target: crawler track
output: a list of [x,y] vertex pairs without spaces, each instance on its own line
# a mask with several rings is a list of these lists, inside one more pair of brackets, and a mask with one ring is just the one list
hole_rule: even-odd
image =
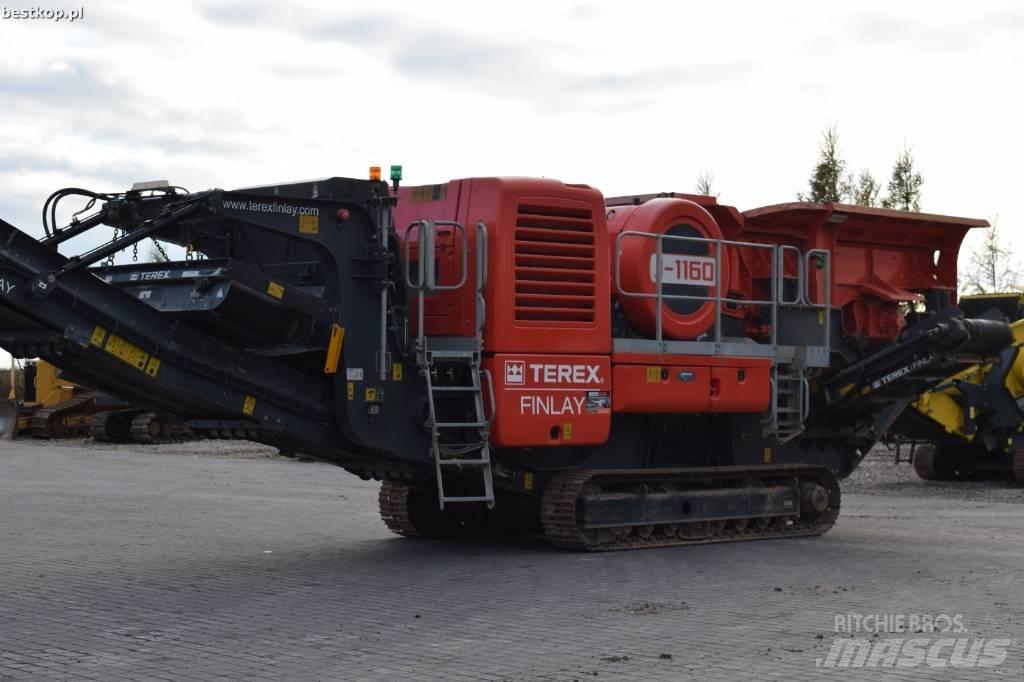
[[379,509],[381,518],[392,532],[408,538],[441,538],[532,533],[540,531],[536,500],[531,498],[499,497],[495,510],[488,509],[482,504],[449,505],[444,511],[439,509],[435,489],[431,487],[418,487],[399,482],[383,481],[379,495]]
[[392,532],[404,537],[415,538],[432,538],[461,536],[479,533],[482,529],[483,523],[479,510],[468,508],[442,511],[438,509],[436,499],[424,493],[422,489],[396,482],[383,481],[379,495],[379,506],[381,518]]
[[104,442],[126,443],[131,442],[131,420],[141,412],[137,410],[112,410],[98,413],[93,416],[90,427],[90,433],[94,440]]
[[157,415],[150,412],[143,412],[132,419],[131,426],[131,438],[133,442],[145,444],[152,444],[176,442],[180,442],[197,439],[193,432],[186,427],[166,422]]
[[[831,473],[821,467],[780,465],[747,467],[716,467],[684,470],[662,469],[609,471],[589,470],[567,473],[553,480],[545,491],[541,507],[542,522],[546,536],[557,546],[584,551],[608,551],[680,546],[777,538],[789,538],[821,535],[831,528],[839,513],[840,493],[837,481]],[[823,487],[828,493],[828,507],[819,512],[770,517],[749,517],[720,520],[648,525],[634,523],[613,528],[589,529],[580,527],[577,501],[596,485],[604,490],[624,489],[651,484],[704,490],[731,487],[749,486],[752,482],[762,485],[776,485],[781,482],[812,483]]]
[[68,438],[88,435],[90,427],[90,422],[95,403],[95,396],[91,394],[83,394],[45,408],[38,409],[29,419],[29,432],[33,437],[46,439],[55,438]]
[[178,442],[197,440],[198,436],[185,426],[166,422],[154,413],[130,409],[104,412],[94,415],[90,428],[90,433],[95,440],[103,442],[154,444]]
[[423,537],[412,522],[409,507],[409,501],[410,487],[403,484],[387,481],[383,481],[378,499],[380,516],[388,528],[392,532],[405,537]]
[[930,444],[922,444],[915,449],[913,459],[913,468],[921,480],[934,481],[940,480],[939,473],[937,467],[937,452],[935,446]]

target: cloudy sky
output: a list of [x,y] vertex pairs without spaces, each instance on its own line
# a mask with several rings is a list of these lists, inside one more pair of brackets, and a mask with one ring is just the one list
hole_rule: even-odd
[[84,18],[73,23],[0,18],[0,217],[30,232],[41,233],[39,209],[51,190],[72,185],[113,192],[139,180],[163,178],[195,190],[335,175],[363,175],[368,165],[404,164],[408,184],[490,174],[541,175],[594,185],[609,194],[692,189],[698,172],[711,170],[722,201],[744,208],[790,200],[804,187],[823,126],[835,122],[849,166],[886,178],[899,148],[910,144],[924,177],[924,210],[998,219],[1008,238],[1023,234],[1024,214],[1016,191],[1024,148],[1021,76],[1024,71],[1024,9],[1014,2],[621,2],[336,2],[188,2],[132,3],[83,0],[49,5],[42,0],[30,6],[84,8]]

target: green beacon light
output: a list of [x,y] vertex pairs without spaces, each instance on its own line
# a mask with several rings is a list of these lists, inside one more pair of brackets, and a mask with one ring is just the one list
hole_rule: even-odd
[[399,184],[402,179],[402,165],[391,165],[390,170],[390,179],[392,183],[394,191],[398,192],[397,191]]

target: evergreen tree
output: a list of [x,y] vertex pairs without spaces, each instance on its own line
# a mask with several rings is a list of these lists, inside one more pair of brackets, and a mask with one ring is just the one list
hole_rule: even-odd
[[839,138],[836,126],[832,124],[822,132],[822,140],[819,147],[818,161],[809,180],[808,193],[798,193],[799,201],[818,202],[830,202],[837,203],[842,201],[848,187],[846,182],[844,182],[846,163],[842,158],[839,146]]
[[850,203],[857,205],[864,206],[873,207],[878,205],[878,199],[881,187],[869,170],[863,168],[855,179],[851,176],[848,183],[849,189]]
[[915,170],[912,152],[909,147],[904,147],[897,157],[887,189],[887,195],[882,201],[882,206],[886,208],[908,211],[920,212],[921,187],[923,183],[923,176]]

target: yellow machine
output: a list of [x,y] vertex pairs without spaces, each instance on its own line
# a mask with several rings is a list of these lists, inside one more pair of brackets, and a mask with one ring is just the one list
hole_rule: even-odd
[[83,436],[88,434],[92,416],[96,410],[95,392],[86,390],[60,377],[58,367],[43,361],[29,361],[23,366],[24,394],[19,400],[17,393],[17,373],[12,359],[11,376],[11,391],[7,401],[0,403],[0,439],[9,439],[19,434],[27,433],[40,438],[57,438]]
[[970,315],[1000,315],[1012,321],[1013,342],[996,357],[988,359],[959,372],[921,396],[907,414],[902,431],[925,443],[917,447],[914,456],[915,469],[920,477],[927,480],[977,479],[1014,477],[1024,482],[1024,352],[1024,294],[964,296],[959,305]]

